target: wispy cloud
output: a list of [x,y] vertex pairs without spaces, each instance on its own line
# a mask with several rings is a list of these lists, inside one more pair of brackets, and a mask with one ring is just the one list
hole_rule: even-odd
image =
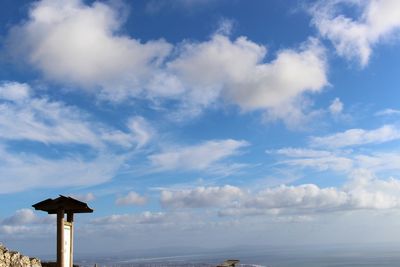
[[241,141],[230,139],[225,140],[217,140],[207,141],[198,145],[178,147],[168,149],[160,153],[151,155],[148,158],[155,169],[160,171],[177,170],[206,170],[212,167],[216,163],[224,159],[237,154],[240,153],[240,149],[249,145],[249,143],[245,141]]
[[[323,0],[316,3],[311,9],[314,24],[322,36],[330,40],[335,47],[338,54],[348,59],[355,59],[364,67],[367,65],[373,50],[373,46],[386,39],[390,38],[400,27],[400,3],[395,0],[376,1],[374,0],[358,1],[340,0]],[[342,6],[352,7],[355,14],[353,17],[341,13]]]
[[0,84],[0,138],[7,140],[26,140],[39,142],[47,144],[78,144],[87,145],[99,149],[110,144],[129,148],[134,146],[141,147],[148,143],[152,136],[152,129],[148,122],[142,117],[133,117],[127,123],[127,128],[130,130],[126,132],[109,127],[90,118],[89,114],[86,113],[73,106],[69,106],[61,102],[52,101],[44,97],[34,97],[32,88],[28,85],[15,82],[4,82]]
[[391,116],[400,115],[400,110],[396,109],[388,108],[387,109],[381,110],[376,112],[375,115],[378,116]]
[[337,148],[355,146],[370,144],[378,144],[396,140],[400,138],[400,129],[395,125],[383,125],[382,127],[375,129],[371,130],[359,129],[351,129],[341,132],[330,135],[319,137],[312,137],[310,140],[312,146],[331,148]]
[[100,184],[110,180],[116,175],[124,159],[122,156],[104,155],[100,155],[96,157],[87,159],[79,156],[69,156],[59,159],[51,159],[41,157],[35,154],[27,153],[12,153],[0,146],[0,181],[2,185],[0,189],[0,194],[5,193],[19,192],[35,188],[55,188],[62,187],[85,186]]

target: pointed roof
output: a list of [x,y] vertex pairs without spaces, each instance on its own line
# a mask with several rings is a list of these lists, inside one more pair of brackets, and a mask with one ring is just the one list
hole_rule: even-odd
[[82,202],[71,197],[68,197],[61,195],[58,198],[54,199],[50,199],[50,198],[32,205],[32,207],[36,210],[40,210],[48,212],[50,214],[55,214],[60,210],[64,210],[64,212],[81,213],[92,213],[93,209],[89,208],[87,204],[87,203]]

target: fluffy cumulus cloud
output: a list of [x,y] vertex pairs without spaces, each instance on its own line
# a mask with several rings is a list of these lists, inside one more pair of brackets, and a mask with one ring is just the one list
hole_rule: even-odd
[[298,51],[292,50],[283,50],[278,52],[276,59],[269,63],[263,63],[266,52],[266,48],[251,41],[244,37],[240,37],[233,41],[225,36],[217,34],[209,41],[195,44],[191,43],[183,45],[179,57],[168,64],[169,68],[180,77],[187,87],[191,87],[193,95],[201,91],[204,96],[202,100],[208,103],[219,90],[226,99],[238,104],[244,110],[262,109],[279,106],[286,103],[305,91],[319,91],[327,82],[325,73],[326,69],[323,50],[315,40],[311,40]]
[[34,213],[32,209],[19,209],[12,215],[1,220],[0,221],[0,233],[3,237],[10,236],[14,237],[18,235],[26,236],[27,235],[32,236],[32,234],[43,234],[48,232],[49,224],[55,223],[55,218],[53,215],[49,215],[42,217],[38,216]]
[[384,125],[376,129],[371,130],[359,129],[351,129],[341,132],[325,136],[319,137],[311,137],[311,145],[315,146],[331,148],[339,148],[343,147],[356,146],[368,144],[378,144],[400,139],[400,130],[397,125]]
[[205,142],[198,145],[172,148],[157,154],[150,155],[149,160],[156,170],[205,170],[211,167],[220,161],[228,157],[239,153],[240,149],[249,145],[246,141],[241,141],[230,139],[225,140],[214,140]]
[[192,189],[174,190],[176,191],[165,190],[161,191],[161,195],[160,200],[163,207],[170,208],[196,208],[213,207],[217,207],[223,205],[227,205],[242,197],[243,193],[241,189],[234,186],[227,185],[220,187],[200,187]]
[[263,189],[253,190],[247,190],[233,186],[209,187],[200,187],[170,191],[162,191],[160,196],[161,204],[166,208],[209,208],[218,209],[218,216],[244,216],[267,215],[275,216],[320,214],[334,212],[342,212],[356,210],[375,210],[400,209],[400,180],[394,178],[390,178],[385,180],[376,178],[367,171],[363,170],[359,170],[353,173],[353,177],[343,187],[328,187],[322,188],[314,184],[305,184],[294,186],[283,185],[276,187],[268,187]]
[[[361,66],[367,65],[373,50],[373,46],[382,41],[390,37],[400,29],[400,3],[396,0],[367,0],[363,1],[341,0],[321,0],[312,9],[313,21],[322,36],[330,40],[335,47],[338,54],[348,59],[354,59],[358,60]],[[355,9],[355,16],[348,16],[341,13],[342,8],[351,6]]]
[[118,205],[143,205],[147,203],[147,198],[137,193],[137,192],[132,191],[127,194],[128,195],[122,196],[117,198],[116,203]]
[[[265,61],[267,49],[243,36],[232,40],[221,32],[214,33],[208,41],[194,42],[185,41],[175,46],[159,39],[143,43],[119,32],[123,21],[118,10],[104,3],[98,2],[88,5],[79,0],[68,1],[62,0],[53,1],[43,0],[32,5],[29,14],[29,19],[11,30],[7,41],[17,54],[43,73],[46,78],[60,83],[77,85],[82,88],[97,90],[97,95],[113,100],[121,100],[137,97],[155,100],[178,100],[183,113],[191,115],[199,114],[201,110],[216,103],[229,103],[239,106],[243,111],[274,109],[282,109],[289,105],[297,110],[302,108],[293,106],[295,99],[307,92],[319,92],[327,83],[326,72],[325,51],[315,38],[309,40],[296,49],[284,49],[277,52],[275,59],[269,62]],[[296,112],[276,113],[281,120]]]
[[[108,89],[113,88],[112,92],[104,91],[108,97],[119,99],[126,96],[126,85],[137,85],[148,75],[150,71],[157,67],[164,57],[169,53],[171,46],[162,40],[142,43],[138,40],[119,34],[120,27],[122,22],[120,12],[101,2],[95,2],[89,6],[78,0],[67,1],[63,0],[43,0],[32,4],[28,20],[12,30],[9,40],[9,44],[16,51],[23,54],[26,60],[40,70],[49,79],[64,82],[71,82],[86,88],[94,88],[99,86]],[[136,90],[141,87],[135,86]]]
[[400,188],[400,181],[396,179],[382,180],[374,178],[364,177],[358,177],[354,180],[342,188],[321,188],[313,184],[308,184],[297,186],[282,186],[274,188],[268,188],[246,198],[241,202],[231,206],[220,210],[219,215],[225,216],[275,214],[313,214],[354,210],[360,210],[364,209],[369,210],[400,209],[400,200],[399,196]]
[[3,225],[20,225],[39,224],[45,224],[54,223],[54,216],[50,216],[42,217],[37,216],[32,209],[21,209],[16,211],[13,215],[2,220],[1,223]]

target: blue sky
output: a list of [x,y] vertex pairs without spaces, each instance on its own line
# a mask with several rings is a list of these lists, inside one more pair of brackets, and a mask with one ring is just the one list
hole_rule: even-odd
[[[238,244],[276,245],[307,244],[397,242],[400,236],[396,222],[400,217],[400,153],[400,111],[398,90],[400,7],[398,1],[240,1],[188,0],[166,1],[100,1],[66,0],[18,1],[5,0],[1,2],[0,133],[0,202],[0,241],[33,253],[50,253],[54,244],[54,219],[31,209],[31,204],[59,194],[70,195],[88,202],[95,210],[94,214],[77,216],[77,246],[81,252],[103,252],[103,241],[123,247],[149,249],[174,244],[221,247]],[[34,248],[28,245],[33,241],[43,244]]]

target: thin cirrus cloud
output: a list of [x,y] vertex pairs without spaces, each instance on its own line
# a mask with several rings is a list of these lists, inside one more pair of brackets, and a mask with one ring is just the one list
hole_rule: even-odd
[[376,116],[396,116],[400,115],[400,110],[396,109],[389,108],[381,110],[380,110],[375,113]]
[[0,146],[0,182],[2,186],[0,188],[0,194],[9,193],[20,192],[37,188],[49,188],[70,187],[95,185],[109,181],[115,176],[124,160],[123,156],[107,155],[99,155],[91,159],[87,159],[77,156],[69,156],[59,159],[52,159],[41,157],[35,154],[27,153],[20,154],[7,151],[5,148]]
[[182,170],[207,170],[215,164],[226,158],[239,153],[241,149],[249,145],[247,141],[228,139],[226,140],[212,140],[196,145],[174,148],[163,151],[159,153],[148,156],[149,161],[154,168],[159,171]]
[[316,150],[305,148],[280,148],[282,149],[267,151],[269,153],[286,157],[278,162],[278,163],[286,166],[297,167],[304,169],[306,168],[319,171],[328,171],[332,174],[337,173],[349,175],[351,176],[353,172],[357,172],[359,170],[367,170],[371,173],[380,173],[387,174],[392,172],[395,176],[400,169],[400,155],[394,151],[390,152],[370,151],[364,150],[358,151],[353,149],[351,150],[344,150],[335,148],[331,151],[321,150]]
[[25,140],[39,142],[47,144],[76,144],[87,145],[97,149],[101,149],[110,144],[120,146],[127,148],[134,147],[140,148],[147,144],[150,140],[153,134],[152,126],[143,118],[138,116],[130,118],[127,123],[127,131],[116,130],[89,119],[88,114],[72,106],[68,106],[61,102],[52,101],[44,97],[37,97],[33,96],[33,90],[29,85],[15,82],[1,82],[0,87],[0,138],[6,140]]
[[[24,58],[33,66],[42,72],[45,78],[64,84],[73,84],[83,88],[95,90],[98,96],[114,101],[121,101],[134,97],[143,97],[151,99],[180,100],[182,109],[193,115],[199,114],[201,110],[215,103],[226,102],[234,104],[246,111],[275,108],[290,104],[305,92],[320,92],[327,84],[327,68],[325,51],[316,39],[311,39],[301,45],[296,49],[286,49],[278,51],[274,60],[265,63],[266,48],[242,36],[233,40],[220,33],[213,34],[209,40],[201,42],[192,42],[186,41],[176,45],[170,44],[162,40],[156,40],[143,43],[129,36],[118,33],[123,22],[118,15],[119,11],[104,3],[95,2],[91,5],[85,5],[81,0],[67,1],[61,0],[53,1],[43,0],[31,5],[28,20],[13,28],[8,35],[7,42],[17,53],[17,58]],[[279,117],[285,118],[287,114]]]
[[400,139],[400,129],[396,125],[392,125],[384,125],[378,128],[370,130],[360,129],[351,129],[341,132],[325,136],[319,137],[311,137],[310,142],[312,146],[321,147],[334,148],[338,148],[371,144],[378,144]]
[[[348,59],[356,59],[363,68],[367,65],[371,56],[374,45],[389,38],[400,29],[400,2],[396,0],[368,0],[364,1],[334,0],[324,0],[317,2],[311,9],[311,13],[313,17],[313,24],[315,25],[322,37],[329,39],[333,44],[338,54]],[[343,6],[350,7],[359,10],[359,14],[354,17],[349,17],[339,12]]]
[[[127,120],[126,129],[119,130],[97,121],[76,107],[67,105],[62,102],[53,101],[45,97],[36,97],[33,90],[28,84],[9,82],[0,82],[0,162],[1,183],[0,194],[24,191],[36,188],[52,188],[95,185],[111,180],[117,173],[127,155],[118,155],[113,152],[115,148],[123,148],[124,151],[141,148],[151,141],[154,134],[152,127],[143,117],[137,116],[132,117]],[[45,155],[48,147],[60,145],[84,145],[91,148],[95,154],[89,157],[79,149],[68,155],[58,158],[52,158]],[[31,152],[21,153],[9,150],[7,145],[10,141],[25,142],[33,142],[45,144],[47,148],[42,150],[43,155]]]

